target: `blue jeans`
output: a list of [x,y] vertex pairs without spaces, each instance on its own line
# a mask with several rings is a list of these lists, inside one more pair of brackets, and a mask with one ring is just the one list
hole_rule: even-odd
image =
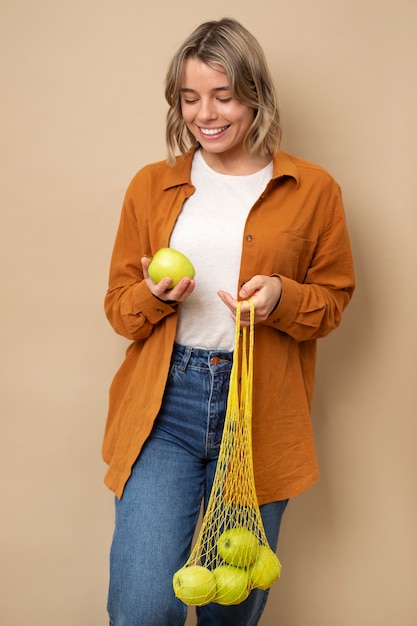
[[[173,595],[172,576],[187,561],[202,502],[207,503],[214,477],[224,423],[233,353],[210,350],[210,351],[175,345],[168,379],[161,409],[153,429],[134,466],[121,499],[116,501],[115,528],[110,557],[110,583],[108,605],[111,626],[184,626],[188,608]],[[198,626],[254,626],[258,623],[267,599],[267,591],[254,590],[242,604],[233,606],[224,606],[213,603],[197,609]],[[272,548],[276,548],[281,519],[287,500],[260,506],[267,538]]]

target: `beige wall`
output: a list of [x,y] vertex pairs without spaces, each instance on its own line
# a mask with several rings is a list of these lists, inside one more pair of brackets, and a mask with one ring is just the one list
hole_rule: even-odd
[[263,44],[280,91],[286,134],[285,149],[328,167],[342,185],[357,267],[358,287],[341,328],[321,343],[314,416],[321,476],[318,485],[292,502],[285,519],[279,553],[284,565],[282,580],[275,585],[261,626],[415,626],[417,622],[416,584],[417,530],[416,477],[416,187],[416,51],[417,4],[415,0],[258,0],[245,8],[240,0],[213,0],[209,3],[88,0],[2,0],[0,7],[1,131],[1,440],[2,509],[0,543],[0,623],[5,626],[104,626],[108,552],[113,520],[113,498],[101,483],[105,468],[100,457],[109,383],[127,345],[108,326],[102,310],[110,254],[125,186],[143,163],[164,157],[164,124],[163,77],[169,58],[185,35],[201,21],[232,14],[250,28]]

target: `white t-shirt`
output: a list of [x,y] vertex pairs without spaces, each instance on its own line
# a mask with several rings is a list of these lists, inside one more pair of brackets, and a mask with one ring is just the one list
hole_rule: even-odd
[[207,349],[233,350],[235,330],[230,311],[217,295],[217,290],[224,290],[237,297],[243,233],[247,216],[252,206],[264,190],[272,175],[272,162],[256,173],[242,176],[235,176],[220,174],[209,167],[202,156],[201,151],[197,150],[194,157],[191,172],[191,181],[196,189],[195,193],[185,202],[174,228],[170,241],[170,247],[177,249],[189,257],[196,270],[196,285],[192,294],[179,305],[179,319],[176,338],[177,343]]

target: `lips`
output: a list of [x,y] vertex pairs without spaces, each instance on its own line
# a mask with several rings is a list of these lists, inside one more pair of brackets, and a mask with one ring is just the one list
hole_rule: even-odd
[[209,137],[213,137],[218,135],[225,131],[229,126],[230,125],[228,125],[218,128],[204,128],[200,127],[199,129],[201,133],[205,136]]

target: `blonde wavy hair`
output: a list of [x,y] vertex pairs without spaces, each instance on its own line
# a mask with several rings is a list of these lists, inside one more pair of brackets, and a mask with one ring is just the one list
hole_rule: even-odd
[[177,149],[183,154],[198,143],[184,122],[181,110],[180,94],[183,66],[185,61],[190,58],[197,59],[209,65],[219,65],[225,70],[233,98],[254,109],[254,120],[245,138],[245,146],[252,153],[266,154],[273,153],[279,148],[282,134],[279,110],[275,89],[262,48],[254,36],[238,22],[231,18],[224,18],[218,21],[209,21],[202,24],[186,39],[173,58],[169,66],[165,81],[165,97],[169,106],[166,123],[167,160],[170,165],[175,164],[175,156]]

